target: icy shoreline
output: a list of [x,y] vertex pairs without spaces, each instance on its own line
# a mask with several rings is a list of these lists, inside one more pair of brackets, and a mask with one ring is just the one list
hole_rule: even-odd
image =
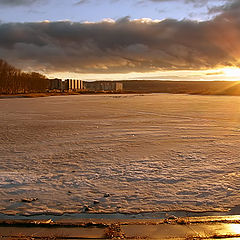
[[54,220],[68,219],[73,221],[83,219],[87,219],[118,220],[122,220],[126,219],[131,220],[140,220],[147,219],[151,220],[158,219],[178,218],[201,217],[232,217],[240,215],[240,212],[238,208],[238,212],[230,210],[225,212],[217,211],[209,211],[199,212],[179,210],[180,211],[172,211],[152,212],[130,213],[119,213],[121,212],[115,213],[72,213],[52,214],[36,213],[32,215],[16,214],[4,214],[0,213],[0,220],[41,220],[50,219]]

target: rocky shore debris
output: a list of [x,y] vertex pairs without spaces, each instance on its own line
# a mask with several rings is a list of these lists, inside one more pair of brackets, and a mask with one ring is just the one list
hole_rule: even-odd
[[85,205],[83,207],[83,211],[86,212],[90,211],[91,209],[89,206]]
[[177,222],[179,218],[173,215],[170,215],[166,214],[166,218],[164,219],[164,223],[166,223],[170,224],[174,222]]
[[35,220],[31,222],[22,222],[23,227],[24,225],[30,227],[28,226],[39,225],[51,225],[55,224],[53,220],[51,219],[47,219],[49,220]]
[[21,202],[28,203],[34,202],[38,200],[38,198],[23,198],[22,197]]
[[32,222],[35,224],[39,224],[37,225],[42,224],[52,224],[55,222],[51,219],[47,219],[49,220],[41,220]]
[[101,203],[97,200],[94,200],[93,203],[95,205]]
[[121,227],[119,224],[112,224],[106,229],[104,237],[107,239],[126,239],[125,236],[126,235],[122,232]]
[[177,220],[179,218],[175,217],[177,216],[171,215],[166,218],[169,220]]

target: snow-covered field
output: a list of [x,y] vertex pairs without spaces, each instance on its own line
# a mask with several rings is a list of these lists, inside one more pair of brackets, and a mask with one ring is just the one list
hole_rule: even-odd
[[[85,95],[52,97],[28,99],[26,98],[0,99],[0,213],[9,214],[57,214],[88,211],[91,212],[131,212],[173,210],[181,209],[202,211],[209,210],[225,210],[240,205],[240,97],[218,96],[201,96],[157,94],[147,95]],[[38,198],[29,203],[21,201],[25,198]]]

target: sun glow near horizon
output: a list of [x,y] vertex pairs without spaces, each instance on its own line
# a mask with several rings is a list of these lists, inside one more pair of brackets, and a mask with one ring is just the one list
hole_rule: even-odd
[[205,70],[176,70],[149,72],[141,73],[137,72],[123,73],[111,73],[93,74],[95,73],[90,74],[82,73],[60,72],[56,72],[49,74],[45,74],[50,78],[55,78],[55,77],[63,79],[79,79],[87,81],[102,80],[114,80],[118,81],[123,80],[148,80],[183,81],[240,81],[240,68],[234,67],[224,67],[222,68],[211,69]]
[[240,81],[240,68],[234,67],[228,67],[226,68],[222,68],[221,70],[223,73],[223,75],[229,78],[239,78]]

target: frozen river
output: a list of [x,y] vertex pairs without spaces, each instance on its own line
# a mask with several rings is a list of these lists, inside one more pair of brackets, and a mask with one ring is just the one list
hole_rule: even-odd
[[[40,98],[26,98],[0,99],[0,213],[7,214],[21,214],[28,215],[40,213],[46,214],[79,213],[86,211],[106,213],[122,212],[135,213],[143,211],[184,210],[204,211],[209,210],[226,210],[240,204],[240,97],[218,96],[205,96],[158,94],[147,95],[90,95],[64,96]],[[21,200],[26,198],[37,200],[28,203]]]

